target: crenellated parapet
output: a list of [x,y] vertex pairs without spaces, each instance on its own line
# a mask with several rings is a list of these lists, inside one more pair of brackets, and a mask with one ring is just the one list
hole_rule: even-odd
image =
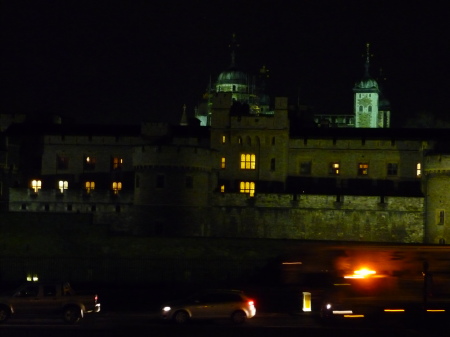
[[425,174],[430,174],[437,173],[435,174],[443,173],[447,174],[450,173],[450,155],[444,155],[441,154],[437,155],[430,155],[425,157],[424,166],[423,170]]
[[136,147],[133,154],[133,164],[136,169],[141,169],[158,167],[177,168],[186,168],[210,171],[212,167],[211,150],[205,148],[184,146],[164,145],[146,145],[141,147]]

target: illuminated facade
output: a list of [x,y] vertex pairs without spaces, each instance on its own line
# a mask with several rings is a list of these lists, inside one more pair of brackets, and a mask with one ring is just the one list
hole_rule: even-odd
[[[446,130],[422,130],[366,128],[303,128],[290,125],[287,98],[276,98],[273,115],[233,114],[231,93],[218,93],[213,96],[211,127],[195,125],[169,125],[162,123],[145,123],[140,126],[105,126],[101,128],[55,124],[39,128],[25,124],[14,124],[6,131],[11,159],[25,138],[28,148],[12,166],[18,167],[16,179],[8,184],[8,212],[57,212],[69,215],[75,212],[92,214],[92,224],[109,224],[112,231],[145,235],[178,235],[216,237],[236,237],[424,243],[444,244],[450,241],[448,214],[450,196]],[[28,165],[22,169],[21,162]]]
[[268,70],[264,65],[260,70],[258,76],[251,76],[238,67],[236,60],[236,53],[238,46],[234,33],[232,39],[230,46],[231,54],[231,62],[229,68],[220,73],[215,83],[210,83],[204,95],[204,99],[196,110],[195,116],[200,122],[201,126],[211,126],[212,100],[216,93],[230,93],[234,104],[233,108],[236,113],[249,113],[253,115],[268,114],[274,114],[270,107],[269,97],[264,92],[265,82],[268,77]]

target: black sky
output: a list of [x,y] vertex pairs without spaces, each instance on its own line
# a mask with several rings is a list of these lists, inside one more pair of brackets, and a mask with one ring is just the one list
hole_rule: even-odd
[[371,73],[375,77],[381,67],[386,77],[385,92],[391,103],[395,122],[423,111],[443,117],[450,114],[446,100],[449,87],[448,72],[450,27],[445,2],[421,1],[383,1],[241,0],[127,1],[17,0],[11,1],[1,0],[0,18],[1,42],[0,113],[25,113],[35,116],[58,114],[68,121],[80,122],[134,123],[149,119],[178,121],[184,103],[191,114],[211,78],[215,78],[230,65],[229,43],[234,32],[240,45],[237,55],[237,64],[249,72],[255,72],[264,64],[270,71],[270,91],[273,95],[290,97],[290,101],[314,105],[321,112],[352,113],[352,86],[363,74],[365,43],[370,42],[373,55]]

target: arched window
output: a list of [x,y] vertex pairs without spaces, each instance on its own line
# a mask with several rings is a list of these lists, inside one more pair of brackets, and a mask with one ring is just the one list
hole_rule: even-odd
[[42,184],[41,180],[32,180],[31,185],[31,187],[34,191],[36,193],[42,188]]
[[91,191],[95,189],[95,182],[91,181],[86,181],[85,183],[85,187],[86,193],[90,193]]

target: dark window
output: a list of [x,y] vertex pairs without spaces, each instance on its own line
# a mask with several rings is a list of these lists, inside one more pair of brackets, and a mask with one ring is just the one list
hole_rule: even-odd
[[29,285],[22,289],[16,296],[21,297],[34,297],[38,296],[39,290],[39,286],[37,285]]
[[62,155],[57,155],[56,162],[57,160],[57,169],[60,170],[67,170],[69,166],[69,160],[66,156]]
[[394,176],[396,176],[398,173],[398,164],[396,163],[388,163],[387,166],[387,175]]
[[440,211],[439,212],[439,223],[437,224],[441,225],[444,225],[445,221],[445,212],[446,211],[442,210]]
[[164,188],[165,186],[165,176],[163,175],[157,175],[156,180],[156,187],[159,188]]
[[136,174],[135,179],[135,187],[138,188],[140,187],[140,175],[138,174]]
[[187,176],[186,179],[185,184],[186,188],[192,189],[193,187],[193,177],[191,176]]
[[311,161],[300,162],[300,174],[306,175],[310,175],[311,173],[311,168],[312,164]]
[[276,167],[276,162],[275,158],[272,158],[270,164],[270,169],[271,171],[275,171]]
[[56,286],[54,285],[44,285],[43,288],[43,295],[46,296],[55,296],[56,294]]

